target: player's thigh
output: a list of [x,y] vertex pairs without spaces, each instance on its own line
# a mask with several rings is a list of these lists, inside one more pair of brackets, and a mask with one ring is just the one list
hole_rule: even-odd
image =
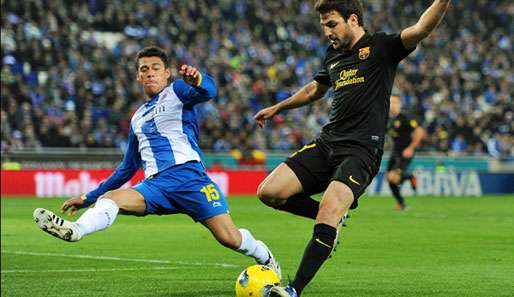
[[120,209],[120,213],[124,214],[139,215],[144,215],[145,213],[146,205],[145,200],[142,194],[137,191],[133,189],[117,189],[106,193],[99,198],[100,199],[106,198],[114,201]]
[[281,163],[278,167],[273,170],[263,181],[259,186],[257,191],[257,195],[262,199],[273,199],[286,200],[291,196],[298,193],[302,192],[302,185],[299,180],[294,171],[285,163]]
[[353,194],[353,202],[349,209],[354,209],[358,207],[358,200],[364,192],[378,172],[380,164],[380,160],[381,159],[365,155],[351,154],[340,158],[340,163],[336,168],[331,179],[333,181],[339,181],[345,184],[349,188],[350,188]]
[[206,228],[208,228],[215,238],[221,243],[226,246],[233,248],[238,248],[241,244],[241,235],[239,231],[233,222],[229,214],[221,214],[216,216],[209,218],[201,222]]
[[315,141],[306,145],[292,155],[283,163],[272,172],[260,185],[258,191],[259,199],[264,200],[270,198],[286,200],[293,195],[299,193],[303,193],[310,195],[324,191],[328,185],[332,172],[328,159],[329,149],[320,142]]
[[172,188],[166,191],[166,197],[170,204],[173,205],[177,212],[186,214],[192,218],[195,222],[202,222],[217,216],[229,213],[228,203],[224,195],[216,183],[209,178],[206,174],[202,174],[193,178],[179,187]]
[[393,152],[390,156],[387,165],[387,172],[392,171],[398,168],[400,168],[401,162],[402,157],[401,157],[400,153]]
[[319,211],[316,219],[316,223],[319,224],[321,223],[336,227],[345,213],[346,213],[352,204],[354,200],[354,195],[352,191],[349,186],[342,182],[337,180],[333,180],[329,185],[325,192],[320,203]]

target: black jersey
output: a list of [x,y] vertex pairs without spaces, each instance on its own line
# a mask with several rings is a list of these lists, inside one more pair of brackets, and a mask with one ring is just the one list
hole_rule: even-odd
[[408,50],[404,47],[399,34],[376,33],[372,34],[366,33],[351,50],[334,49],[332,45],[328,47],[322,68],[314,78],[316,82],[333,87],[333,95],[329,123],[323,127],[320,138],[326,142],[336,144],[346,142],[358,143],[366,146],[370,145],[383,150],[385,132],[387,127],[387,120],[389,113],[389,100],[398,63],[414,50]]
[[388,135],[392,137],[393,143],[393,153],[401,153],[412,141],[412,134],[414,130],[418,127],[418,122],[413,118],[411,118],[401,113],[393,119],[391,119],[388,130]]

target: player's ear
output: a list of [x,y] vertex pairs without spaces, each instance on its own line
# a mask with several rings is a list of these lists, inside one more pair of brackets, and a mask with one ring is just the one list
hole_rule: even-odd
[[167,81],[170,81],[171,77],[171,70],[168,66],[165,70],[165,74]]
[[357,15],[355,14],[351,14],[348,18],[347,23],[352,26],[358,27],[359,25],[359,20]]

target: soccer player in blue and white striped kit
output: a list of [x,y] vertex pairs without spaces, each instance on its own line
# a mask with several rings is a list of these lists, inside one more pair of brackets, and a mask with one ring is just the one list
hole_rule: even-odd
[[[172,81],[167,54],[159,47],[146,47],[139,52],[136,59],[137,79],[144,89],[147,101],[133,114],[128,139],[128,146],[122,162],[110,177],[98,186],[98,188],[84,195],[67,200],[62,207],[63,214],[69,211],[73,216],[79,209],[87,207],[96,202],[95,206],[85,211],[76,222],[66,221],[48,210],[39,208],[34,211],[34,220],[43,231],[67,241],[77,241],[87,235],[111,227],[118,213],[139,216],[153,214],[162,215],[166,214],[185,213],[208,228],[216,239],[224,246],[254,258],[260,264],[267,265],[280,276],[280,268],[270,251],[262,241],[256,240],[248,230],[236,228],[229,214],[226,200],[216,184],[207,175],[201,161],[201,151],[198,144],[198,127],[194,105],[214,98],[217,92],[214,80],[209,76],[188,65],[183,65],[179,71],[183,78]],[[119,189],[143,166],[146,179],[131,189]]]

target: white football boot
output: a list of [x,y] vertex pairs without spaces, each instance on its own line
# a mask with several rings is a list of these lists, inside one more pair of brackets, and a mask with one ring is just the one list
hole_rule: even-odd
[[78,230],[78,226],[75,222],[71,222],[60,217],[56,215],[52,212],[46,209],[40,208],[36,208],[33,214],[34,220],[40,229],[54,236],[66,241],[71,242],[79,241],[82,237]]
[[271,251],[263,241],[257,240],[257,241],[265,247],[268,253],[270,258],[269,259],[266,263],[262,264],[268,267],[275,272],[280,280],[282,279],[281,270],[281,268],[278,262],[273,255]]

